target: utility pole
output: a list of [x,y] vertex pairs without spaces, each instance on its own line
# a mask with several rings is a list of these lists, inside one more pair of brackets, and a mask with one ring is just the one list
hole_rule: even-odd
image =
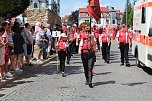
[[126,0],[126,28],[128,31],[128,0]]

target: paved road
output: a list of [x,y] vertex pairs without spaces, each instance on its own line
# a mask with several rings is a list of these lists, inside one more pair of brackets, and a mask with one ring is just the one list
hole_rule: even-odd
[[131,63],[131,67],[120,66],[120,56],[119,51],[116,46],[114,41],[111,50],[111,63],[109,64],[105,64],[101,58],[101,53],[98,53],[97,61],[95,67],[95,71],[96,75],[94,76],[93,81],[94,88],[92,89],[85,85],[85,80],[82,65],[79,54],[72,57],[71,63],[70,65],[66,65],[66,73],[68,73],[68,76],[64,78],[57,74],[56,69],[56,62],[54,61],[42,67],[40,67],[35,70],[30,72],[22,78],[13,82],[12,84],[8,84],[5,88],[0,89],[0,101],[152,101],[152,77],[146,73],[140,68],[137,68],[135,64],[135,60],[130,54]]

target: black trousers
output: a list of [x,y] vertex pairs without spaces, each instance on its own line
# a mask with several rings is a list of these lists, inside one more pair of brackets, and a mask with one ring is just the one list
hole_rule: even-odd
[[108,45],[108,42],[104,42],[106,43],[102,43],[102,54],[103,58],[106,62],[110,61],[110,50],[111,44]]
[[66,51],[60,51],[59,50],[58,55],[60,62],[60,71],[63,72],[64,72],[65,68],[65,63],[66,55]]
[[82,52],[81,57],[84,69],[84,72],[86,80],[90,85],[92,83],[93,73],[92,75],[92,70],[94,66],[95,60],[95,53],[94,52],[90,53],[86,53]]
[[67,62],[70,62],[71,55],[70,46],[67,48]]
[[99,38],[96,38],[96,39],[98,50],[100,50],[100,45]]
[[74,39],[71,43],[71,50],[72,54],[75,54],[76,52],[76,40]]
[[129,43],[125,44],[126,43],[120,43],[120,48],[121,58],[121,62],[124,63],[124,59],[125,59],[125,62],[128,63],[129,63],[128,55],[129,47]]

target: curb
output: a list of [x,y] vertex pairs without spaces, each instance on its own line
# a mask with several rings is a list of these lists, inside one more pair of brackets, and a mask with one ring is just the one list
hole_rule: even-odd
[[21,77],[22,77],[28,73],[30,73],[28,72],[36,69],[39,67],[43,67],[42,66],[48,63],[52,60],[56,58],[58,56],[55,54],[53,55],[52,56],[50,59],[45,60],[42,64],[38,64],[32,67],[33,68],[28,68],[26,71],[21,74],[19,74],[15,75],[12,79],[7,80],[4,82],[0,82],[0,89],[6,86],[6,85],[11,83]]

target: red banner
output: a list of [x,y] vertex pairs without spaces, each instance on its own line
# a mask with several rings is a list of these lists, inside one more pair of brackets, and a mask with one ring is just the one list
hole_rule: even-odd
[[88,3],[89,1],[88,10],[89,14],[96,19],[97,22],[101,17],[100,5],[99,0],[89,0]]

